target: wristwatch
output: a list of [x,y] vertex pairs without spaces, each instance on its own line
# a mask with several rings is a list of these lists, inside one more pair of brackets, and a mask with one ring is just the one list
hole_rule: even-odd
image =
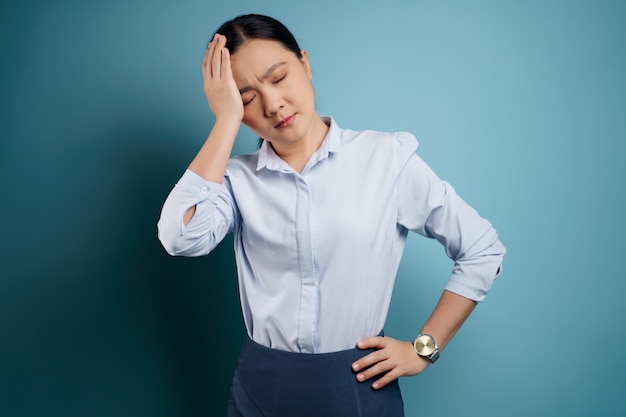
[[425,334],[420,332],[414,340],[413,345],[415,352],[421,357],[428,359],[432,364],[439,358],[440,354],[439,349],[435,340],[431,335]]

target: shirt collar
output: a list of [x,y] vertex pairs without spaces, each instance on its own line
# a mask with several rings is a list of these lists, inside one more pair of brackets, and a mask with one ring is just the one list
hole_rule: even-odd
[[[312,156],[309,165],[314,164],[322,160],[327,158],[330,153],[335,153],[340,151],[341,143],[341,130],[338,126],[333,118],[329,116],[321,116],[322,120],[330,127],[320,147]],[[263,168],[280,171],[289,171],[291,169],[275,152],[266,140],[264,139],[258,152],[257,172]]]

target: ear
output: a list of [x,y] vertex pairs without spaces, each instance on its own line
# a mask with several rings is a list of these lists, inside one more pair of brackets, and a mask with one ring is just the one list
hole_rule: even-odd
[[309,60],[308,54],[306,50],[301,50],[301,56],[300,60],[306,72],[309,79],[310,80],[312,80],[312,73]]

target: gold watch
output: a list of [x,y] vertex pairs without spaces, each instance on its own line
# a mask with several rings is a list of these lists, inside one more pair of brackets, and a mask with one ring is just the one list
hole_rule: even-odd
[[421,357],[428,359],[432,364],[439,358],[440,354],[439,349],[435,340],[431,335],[425,334],[420,332],[414,340],[413,345],[415,352]]

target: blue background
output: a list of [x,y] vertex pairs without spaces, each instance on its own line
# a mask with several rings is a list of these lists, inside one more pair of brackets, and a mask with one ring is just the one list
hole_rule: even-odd
[[[407,415],[518,416],[610,416],[626,414],[623,389],[626,385],[624,248],[626,103],[626,1],[389,1],[231,2],[119,0],[105,2],[66,0],[51,2],[10,0],[0,5],[0,163],[2,235],[0,257],[0,416],[180,416],[223,415],[231,377],[243,334],[230,236],[211,256],[194,259],[169,258],[157,242],[155,226],[163,200],[207,135],[213,121],[201,88],[200,64],[209,36],[223,21],[248,11],[269,14],[284,22],[311,56],[319,113],[333,115],[343,128],[411,131],[421,142],[419,154],[496,226],[509,251],[503,275],[436,364],[419,377],[402,379]],[[386,331],[392,337],[411,339],[433,307],[453,265],[434,241],[411,236],[401,265]],[[234,152],[253,151],[257,139],[243,128]]]

